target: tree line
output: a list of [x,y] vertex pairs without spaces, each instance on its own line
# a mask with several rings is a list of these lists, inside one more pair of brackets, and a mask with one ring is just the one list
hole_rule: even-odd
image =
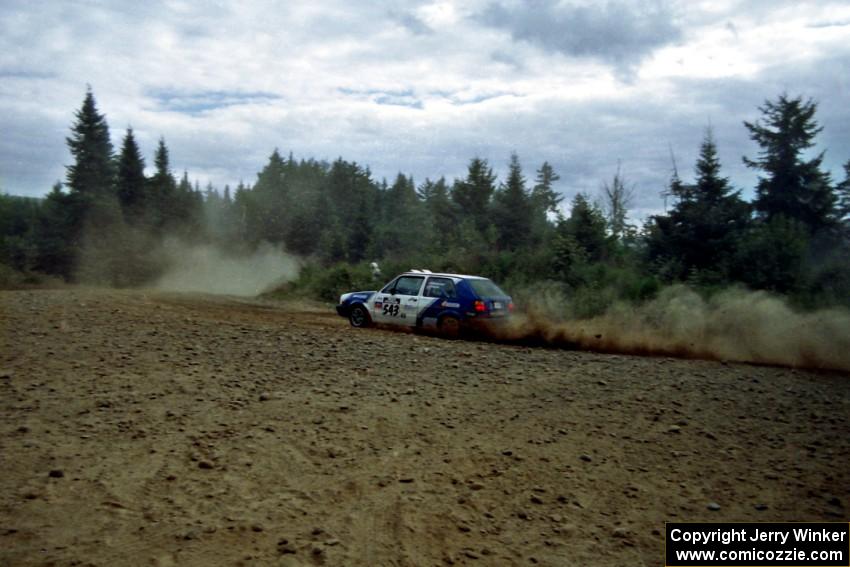
[[759,108],[760,118],[743,124],[760,149],[757,155],[742,159],[760,174],[753,201],[746,201],[723,174],[712,132],[707,129],[691,182],[686,182],[674,167],[668,186],[672,207],[637,226],[628,218],[634,191],[619,170],[595,197],[581,192],[573,198],[567,215],[562,212],[561,195],[553,189],[560,176],[544,161],[528,180],[517,154],[510,155],[506,179],[499,181],[487,159],[471,158],[465,178],[425,180],[417,185],[412,177],[401,173],[391,182],[375,180],[369,168],[340,158],[332,162],[283,156],[275,149],[252,185],[201,188],[184,173],[179,180],[172,173],[166,143],[161,138],[155,153],[153,175],[145,176],[146,165],[131,128],[126,131],[117,154],[111,143],[108,125],[89,89],[67,139],[72,159],[64,183],[57,183],[43,200],[0,195],[0,263],[18,272],[121,286],[143,285],[156,279],[168,266],[157,250],[167,237],[190,243],[212,243],[236,255],[268,241],[308,260],[300,286],[327,299],[368,277],[367,262],[380,261],[387,272],[415,267],[486,274],[512,287],[533,290],[545,285],[573,298],[577,316],[594,315],[616,300],[639,301],[653,296],[665,283],[684,282],[708,291],[734,284],[786,294],[805,305],[846,304],[850,295],[850,160],[845,166],[845,179],[836,183],[822,167],[823,153],[811,154],[818,132],[815,101],[782,95]]

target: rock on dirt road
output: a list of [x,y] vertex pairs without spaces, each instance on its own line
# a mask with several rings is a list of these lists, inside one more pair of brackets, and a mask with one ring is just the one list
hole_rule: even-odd
[[297,304],[250,301],[208,296],[79,289],[0,292],[0,565],[392,565],[661,565],[665,521],[848,521],[850,500],[850,380],[846,375],[710,362],[598,354],[459,341],[375,329],[355,330],[330,310]]

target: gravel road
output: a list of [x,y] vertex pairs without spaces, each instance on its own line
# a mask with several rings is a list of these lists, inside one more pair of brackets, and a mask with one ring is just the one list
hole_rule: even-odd
[[0,293],[0,565],[182,565],[341,565],[388,566],[473,565],[662,565],[664,521],[849,521],[850,496],[850,377],[842,374],[702,361],[626,356],[443,339],[378,329],[357,330],[323,306],[209,296],[73,288]]

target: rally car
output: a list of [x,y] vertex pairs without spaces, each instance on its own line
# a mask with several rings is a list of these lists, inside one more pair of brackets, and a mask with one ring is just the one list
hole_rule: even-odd
[[398,276],[385,285],[380,291],[365,291],[346,293],[342,295],[336,308],[339,315],[348,318],[353,327],[365,327],[375,323],[436,330],[449,337],[456,337],[465,329],[488,330],[506,321],[514,308],[512,298],[490,280],[484,277],[443,273],[433,273],[428,270],[412,270]]

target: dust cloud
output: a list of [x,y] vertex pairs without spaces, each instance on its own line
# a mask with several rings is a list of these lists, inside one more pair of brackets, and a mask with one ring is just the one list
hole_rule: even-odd
[[531,304],[524,315],[519,315],[501,338],[516,341],[614,353],[673,356],[778,365],[793,367],[850,371],[850,311],[839,309],[822,310],[806,313],[795,311],[782,300],[767,293],[730,289],[705,299],[685,286],[673,286],[662,291],[656,299],[639,306],[616,304],[602,316],[581,320],[558,320],[559,313],[568,312],[568,305],[560,310],[556,300],[549,296]]
[[169,239],[162,245],[162,253],[169,266],[163,276],[158,279],[153,287],[162,291],[195,292],[253,297],[296,278],[299,272],[300,266],[298,259],[267,243],[262,243],[253,253],[241,255],[228,254],[211,245],[188,245],[176,239]]
[[[164,235],[159,235],[149,227],[129,225],[121,216],[118,203],[107,201],[86,220],[81,233],[79,253],[74,266],[73,281],[89,285],[123,288],[150,287],[164,291],[195,292],[253,297],[299,277],[301,262],[297,257],[287,254],[279,247],[263,241],[255,248],[228,245],[224,239],[218,244],[193,242],[184,235],[192,231],[175,227]],[[215,233],[209,219],[203,233]]]

